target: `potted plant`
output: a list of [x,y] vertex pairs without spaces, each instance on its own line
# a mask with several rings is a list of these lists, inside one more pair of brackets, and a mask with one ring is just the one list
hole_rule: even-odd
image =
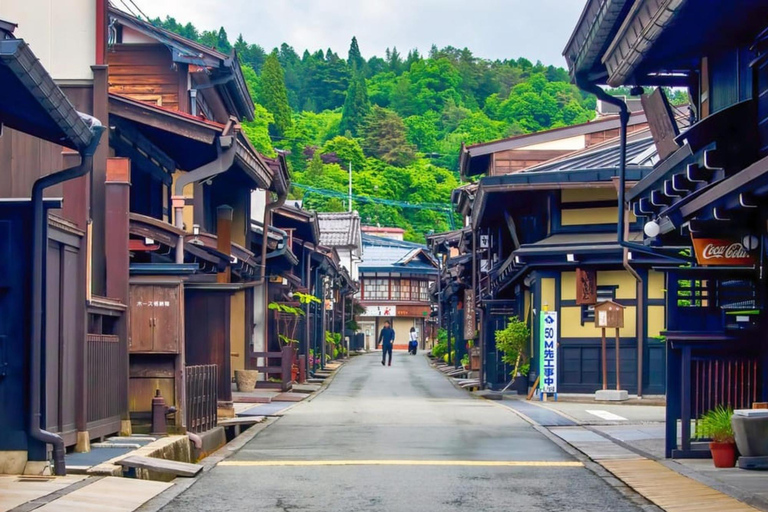
[[468,354],[466,354],[461,358],[461,363],[464,369],[469,370],[470,368],[470,358]]
[[258,379],[259,371],[255,370],[248,370],[244,369],[242,370],[235,370],[234,373],[237,391],[242,392],[249,392],[254,391]]
[[[495,331],[496,348],[503,353],[502,359],[506,364],[514,366],[509,375],[513,378],[513,384],[521,383],[519,388],[517,387],[518,392],[527,392],[527,375],[529,366],[525,352],[525,349],[530,339],[531,334],[526,322],[522,321],[516,317],[510,317],[507,325],[504,329]],[[525,374],[521,371],[525,369]]]
[[722,468],[734,467],[736,462],[736,448],[731,420],[733,413],[732,409],[719,406],[711,410],[706,413],[698,420],[696,428],[696,437],[702,439],[711,439],[709,445],[715,467]]
[[[302,308],[287,303],[277,302],[269,302],[268,309],[275,311],[277,315],[278,324],[278,339],[281,348],[290,344],[296,352],[299,340],[295,338],[298,325],[298,321],[301,316],[306,316]],[[305,306],[312,303],[320,303],[321,300],[310,294],[306,294],[298,292],[293,292],[293,298],[298,299],[299,303]],[[294,356],[294,362],[291,369],[291,379],[295,382],[298,375],[298,367]]]

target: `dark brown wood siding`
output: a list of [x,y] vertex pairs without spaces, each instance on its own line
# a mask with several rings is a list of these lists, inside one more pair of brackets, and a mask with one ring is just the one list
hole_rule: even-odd
[[[47,429],[62,434],[68,446],[76,442],[76,394],[77,386],[75,380],[79,367],[77,357],[85,340],[78,333],[77,317],[84,314],[84,303],[68,299],[79,295],[77,289],[82,281],[79,262],[79,238],[69,235],[61,235],[55,240],[49,240],[47,256],[46,281],[45,367],[45,423]],[[63,243],[64,239],[68,239],[70,243]]]
[[180,71],[173,64],[170,51],[163,45],[141,45],[116,45],[108,55],[109,63],[109,92],[124,95],[140,101],[144,101],[173,110],[179,110]]
[[204,289],[185,289],[185,329],[186,365],[197,365],[216,364],[218,368],[219,381],[218,390],[218,400],[223,401],[231,401],[231,368],[230,345],[230,292]]

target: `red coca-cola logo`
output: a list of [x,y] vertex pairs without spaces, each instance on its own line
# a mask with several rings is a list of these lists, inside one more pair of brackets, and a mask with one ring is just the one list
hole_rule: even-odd
[[738,259],[749,258],[749,253],[743,246],[741,243],[722,244],[722,245],[711,243],[705,246],[702,252],[702,258],[706,260],[713,259],[719,259],[723,258],[728,259]]
[[697,260],[699,264],[706,265],[751,265],[755,264],[755,255],[750,253],[741,242],[731,239],[693,238],[692,240]]

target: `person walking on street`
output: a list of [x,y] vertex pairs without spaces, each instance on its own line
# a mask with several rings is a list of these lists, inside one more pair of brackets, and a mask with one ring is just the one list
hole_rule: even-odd
[[388,354],[388,365],[391,366],[393,345],[395,337],[395,332],[390,326],[389,321],[386,321],[380,333],[378,341],[382,344],[382,365],[385,365],[385,360]]
[[418,343],[418,338],[415,327],[410,327],[410,336],[408,348],[410,354],[416,355],[417,351]]

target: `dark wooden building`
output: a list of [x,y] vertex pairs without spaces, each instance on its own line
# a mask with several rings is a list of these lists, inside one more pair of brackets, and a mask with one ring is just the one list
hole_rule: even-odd
[[[623,243],[663,257],[687,255],[687,266],[671,261],[661,265],[666,272],[667,329],[664,333],[667,346],[667,456],[690,456],[704,452],[693,450],[691,422],[718,404],[743,409],[766,399],[768,344],[766,340],[764,245],[766,238],[765,194],[768,190],[768,78],[768,50],[766,38],[768,7],[764,2],[736,1],[726,3],[710,0],[664,3],[650,1],[616,2],[589,0],[564,53],[575,82],[584,90],[605,96],[597,85],[631,85],[641,96],[662,160],[619,201],[632,209],[644,225],[645,237],[642,243]],[[673,128],[670,114],[661,94],[651,92],[653,86],[683,86],[690,93],[693,124],[679,133]],[[621,100],[602,98],[617,105],[628,116]],[[628,178],[628,169],[619,177],[623,185]]]

